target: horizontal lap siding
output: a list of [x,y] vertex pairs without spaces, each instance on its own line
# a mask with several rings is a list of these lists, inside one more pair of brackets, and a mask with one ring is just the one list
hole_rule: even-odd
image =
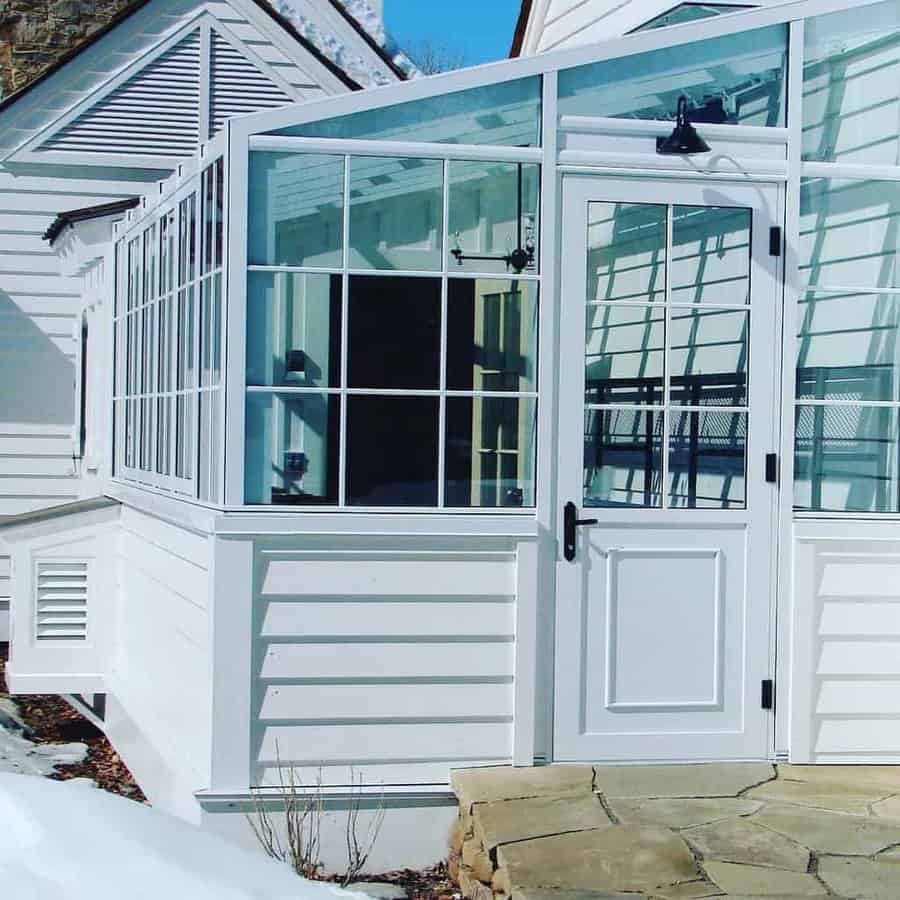
[[174,770],[191,774],[187,777],[200,789],[208,784],[210,747],[210,668],[208,598],[209,552],[207,538],[126,507],[122,509],[121,529],[118,542],[119,577],[121,585],[115,662],[112,689],[147,739]]
[[798,583],[798,590],[812,590],[812,596],[797,598],[810,613],[808,622],[801,623],[810,642],[811,681],[810,714],[810,751],[814,762],[845,761],[873,762],[900,759],[900,542],[875,540],[809,541],[803,559],[811,560],[811,568]]
[[258,553],[255,627],[256,714],[253,746],[259,782],[278,783],[278,762],[293,765],[303,780],[348,785],[352,772],[367,783],[404,784],[447,783],[450,769],[460,765],[509,763],[511,755],[513,702],[515,561],[513,554],[424,552],[338,552],[298,554]]

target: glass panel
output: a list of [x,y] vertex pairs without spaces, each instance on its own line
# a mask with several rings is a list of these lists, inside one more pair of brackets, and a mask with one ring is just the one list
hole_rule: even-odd
[[586,313],[585,344],[585,402],[594,404],[617,403],[660,404],[664,402],[664,364],[665,314],[663,308],[647,306],[619,306],[602,304],[587,306]]
[[156,472],[167,476],[170,472],[170,439],[173,397],[160,397],[156,399],[157,433],[156,464]]
[[344,157],[294,153],[252,152],[250,156],[248,220],[249,252],[248,260],[251,265],[295,265],[338,267],[342,266],[344,166]]
[[450,397],[447,401],[445,504],[450,507],[533,507],[535,503],[534,469],[535,457],[536,401],[524,398],[481,398]]
[[809,294],[798,308],[797,399],[861,401],[900,401],[900,332],[900,296],[875,294],[842,295],[826,294]]
[[247,396],[246,418],[245,500],[246,504],[281,505],[335,505],[338,501],[338,486],[340,403],[339,397],[322,394],[288,394],[252,393]]
[[897,123],[900,113],[900,9],[895,1],[838,12],[806,20],[805,37],[803,120],[803,158],[807,160],[836,161],[847,163],[897,165],[899,146]]
[[670,271],[672,286],[670,298],[673,303],[713,303],[727,305],[748,304],[750,297],[750,271],[752,210],[742,208],[675,206],[673,210],[673,244]]
[[795,507],[805,510],[872,513],[900,511],[898,472],[897,408],[871,408],[848,406],[832,407],[818,406],[797,406],[795,462]]
[[273,132],[279,134],[311,137],[371,139],[509,146],[539,146],[541,115],[541,78],[532,77],[364,111],[345,116],[293,126]]
[[443,162],[436,160],[364,157],[350,159],[350,267],[368,269],[438,270],[442,268],[441,256],[443,221]]
[[590,202],[588,210],[588,301],[661,301],[665,300],[666,278],[665,257],[667,241],[667,207],[663,205]]
[[537,253],[540,165],[450,161],[449,166],[449,229],[448,266],[453,270],[487,273],[505,273],[537,270]]
[[530,391],[536,390],[537,366],[537,285],[533,282],[514,280],[450,279],[449,284],[447,335],[447,386],[449,390]]
[[877,181],[851,181],[819,178],[803,180],[801,192],[801,230],[799,260],[801,272],[811,285],[856,288],[900,287],[897,264],[898,238],[900,231],[900,183]]
[[194,308],[194,287],[178,292],[178,304],[177,308],[178,326],[177,338],[178,348],[177,388],[181,389],[194,387],[196,383],[195,370]]
[[584,463],[584,507],[661,507],[661,439],[664,414],[658,412],[623,409],[585,410]]
[[196,209],[196,194],[191,194],[179,204],[179,243],[178,266],[178,286],[184,285],[195,278],[197,256]]
[[199,425],[200,429],[199,442],[198,489],[199,498],[208,502],[218,502],[220,491],[219,477],[220,473],[219,461],[221,450],[221,443],[219,433],[219,401],[220,395],[218,390],[199,392]]
[[682,410],[672,414],[669,456],[668,495],[670,508],[740,509],[746,507],[746,487],[745,482],[747,417],[746,413],[732,413],[722,410]]
[[223,251],[224,231],[224,218],[225,214],[224,201],[225,178],[224,173],[224,159],[220,157],[215,164],[215,217],[214,240],[215,251],[213,263],[215,267],[221,267],[224,263]]
[[195,396],[191,394],[176,396],[176,423],[175,475],[179,478],[188,479],[193,478],[194,464],[194,408]]
[[348,400],[347,437],[347,503],[352,506],[373,506],[434,507],[437,503],[438,439],[439,435],[438,398],[428,397],[350,396]]
[[665,13],[652,19],[633,31],[637,32],[656,29],[712,17],[754,7],[747,5],[732,5],[701,3],[687,3],[682,3]]
[[699,309],[687,310],[674,308],[670,315],[670,336],[671,400],[673,404],[696,406],[743,406],[747,404],[747,388],[749,313],[742,311]]
[[310,387],[340,387],[342,279],[341,275],[253,272],[248,277],[247,324],[247,383],[251,385],[288,385]]
[[559,110],[561,114],[631,118],[672,121],[680,95],[686,95],[692,107],[691,118],[696,122],[781,126],[784,122],[784,88],[786,65],[787,27],[779,25],[662,49],[646,53],[598,62],[559,72]]
[[441,297],[441,281],[435,278],[375,276],[352,276],[350,281],[348,340],[348,372],[349,386],[355,388],[408,389],[436,389],[440,387]]

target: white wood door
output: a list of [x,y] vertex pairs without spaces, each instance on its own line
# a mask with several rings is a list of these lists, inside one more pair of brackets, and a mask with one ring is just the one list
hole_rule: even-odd
[[564,178],[559,447],[559,503],[574,502],[580,518],[598,521],[574,529],[573,560],[565,559],[564,516],[560,517],[557,606],[554,758],[558,761],[683,761],[765,759],[772,754],[773,715],[761,703],[762,681],[773,677],[774,542],[777,493],[767,456],[777,450],[780,311],[779,260],[769,247],[780,195],[776,186],[574,176]]

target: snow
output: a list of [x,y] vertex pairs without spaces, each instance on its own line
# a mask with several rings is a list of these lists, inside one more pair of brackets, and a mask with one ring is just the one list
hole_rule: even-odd
[[[341,68],[363,87],[370,88],[392,83],[393,79],[343,43],[333,34],[327,31],[301,12],[303,0],[269,0],[276,11],[290,21],[299,32],[330,60]],[[420,77],[420,73],[413,62],[399,48],[385,30],[382,18],[366,0],[338,0],[360,25],[391,58],[395,65],[410,78]]]
[[80,743],[54,744],[39,745],[28,739],[28,731],[20,717],[15,703],[8,699],[0,698],[0,773],[16,773],[30,775],[48,775],[54,773],[56,765],[66,765],[79,763],[83,761],[88,751],[87,745]]
[[228,844],[224,839],[141,804],[100,790],[85,780],[63,782],[0,772],[0,867],[3,896],[22,900],[190,900],[366,900],[366,895],[299,878],[289,868],[262,855]]

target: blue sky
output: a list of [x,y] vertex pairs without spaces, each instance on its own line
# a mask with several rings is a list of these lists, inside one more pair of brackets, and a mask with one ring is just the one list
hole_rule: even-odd
[[414,48],[419,42],[430,41],[446,47],[450,53],[463,55],[468,66],[507,57],[520,7],[520,0],[452,0],[448,4],[437,0],[384,0],[384,11],[387,28],[401,46],[407,45]]

